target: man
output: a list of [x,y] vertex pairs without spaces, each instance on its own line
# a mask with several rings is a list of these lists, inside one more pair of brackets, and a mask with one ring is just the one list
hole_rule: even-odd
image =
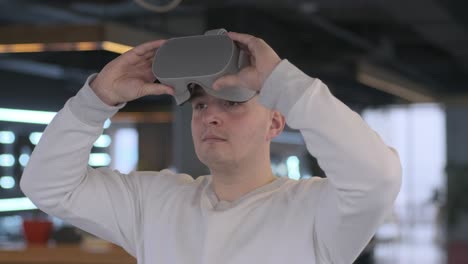
[[[112,61],[97,75],[91,76],[77,95],[69,100],[46,129],[30,160],[21,180],[21,188],[39,208],[96,235],[120,245],[143,263],[352,263],[374,234],[379,224],[391,208],[400,188],[401,170],[398,156],[394,150],[386,146],[359,116],[330,94],[328,89],[320,80],[309,77],[287,61],[282,59],[262,40],[252,36],[230,32],[228,36],[249,51],[253,64],[237,74],[220,78],[213,86],[216,90],[224,86],[247,87],[258,92],[258,96],[245,103],[234,103],[209,96],[200,89],[195,91],[191,101],[193,107],[192,130],[197,155],[210,169],[211,175],[199,177],[195,180],[184,174],[176,174],[168,170],[156,172],[133,172],[127,175],[105,168],[93,169],[87,166],[88,157],[93,143],[102,131],[102,124],[127,102],[149,94],[173,94],[171,87],[155,83],[150,68],[154,53],[165,41],[157,41],[141,45]],[[311,155],[316,156],[328,179],[315,178],[297,181],[273,176],[269,158],[269,150],[271,139],[281,133],[286,121],[292,128],[300,129]]]

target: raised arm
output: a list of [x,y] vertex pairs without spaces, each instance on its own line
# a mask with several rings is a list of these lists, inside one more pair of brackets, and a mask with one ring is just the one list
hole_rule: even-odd
[[102,132],[105,120],[115,114],[126,102],[148,94],[172,93],[169,87],[155,84],[151,73],[151,60],[155,49],[161,45],[162,41],[157,41],[140,45],[111,62],[97,75],[90,76],[82,89],[66,103],[46,129],[34,151],[22,176],[20,185],[24,193],[41,209],[50,214],[61,218],[91,233],[120,245],[132,254],[136,254],[140,241],[136,241],[140,218],[140,201],[148,185],[144,183],[149,179],[145,176],[124,175],[106,168],[94,169],[88,166],[89,155],[94,142]]
[[360,116],[351,110],[331,94],[327,86],[318,79],[310,78],[287,61],[283,61],[275,70],[265,84],[265,103],[273,103],[269,96],[279,99],[273,105],[285,115],[289,126],[300,130],[306,143],[308,151],[317,158],[319,164],[329,178],[325,181],[321,192],[318,211],[316,211],[314,236],[320,257],[325,261],[332,263],[349,263],[356,258],[374,234],[382,220],[390,210],[399,191],[401,179],[401,170],[399,158],[395,150],[385,145],[378,135],[367,126]]
[[243,85],[260,92],[259,101],[267,107],[279,111],[284,115],[289,126],[300,130],[304,138],[309,152],[318,159],[318,163],[324,170],[328,179],[316,184],[322,184],[318,211],[315,214],[313,234],[319,263],[351,263],[359,254],[374,234],[382,220],[391,208],[400,188],[401,180],[401,170],[399,158],[395,150],[385,145],[378,135],[368,127],[361,117],[350,109],[331,94],[327,86],[318,79],[309,77],[286,60],[281,61],[274,51],[263,41],[252,36],[234,33],[230,33],[231,38],[243,44],[255,59],[253,65],[240,74],[221,78],[216,85]]

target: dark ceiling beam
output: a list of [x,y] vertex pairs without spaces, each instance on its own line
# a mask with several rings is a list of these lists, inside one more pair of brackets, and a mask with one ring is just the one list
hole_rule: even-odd
[[87,2],[83,2],[71,3],[70,8],[76,12],[90,16],[104,18],[115,18],[132,16],[141,15],[147,15],[152,13],[144,9],[132,1],[127,1],[125,2],[121,2],[110,4],[103,4]]
[[354,9],[354,10],[368,7],[374,5],[372,0],[355,0],[351,1],[341,0],[316,0],[312,1],[298,0],[205,0],[201,3],[207,7],[232,6],[245,6],[267,8],[295,7],[303,8],[308,10],[313,9],[318,10],[322,8],[326,9],[331,8]]
[[[171,37],[167,35],[133,29],[127,26],[114,24],[99,24],[97,25],[75,26],[76,25],[53,26],[46,25],[38,26],[16,26],[0,27],[0,45],[5,44],[46,43],[91,42],[102,42],[107,41],[130,46],[134,46],[144,42],[156,39]],[[67,67],[60,65],[38,62],[31,60],[12,59],[5,56],[0,61],[0,70],[8,72],[15,72],[55,80],[62,80],[69,81],[76,84],[80,84],[92,72],[79,68]]]
[[464,70],[468,72],[468,30],[461,25],[439,4],[434,0],[414,0],[410,1],[404,0],[380,0],[379,2],[399,23],[410,25],[412,29],[434,45],[444,50],[453,56],[454,59],[460,63]]
[[[156,32],[149,32],[132,28],[124,25],[114,24],[99,24],[93,25],[77,26],[73,25],[53,26],[49,25],[35,26],[16,26],[0,27],[0,45],[6,44],[45,43],[92,42],[102,42],[107,41],[130,46],[134,46],[147,41],[163,38],[172,37],[166,34],[160,34]],[[14,59],[4,56],[0,61],[0,70],[7,72],[14,72],[55,80],[62,80],[70,82],[74,84],[80,84],[94,71],[60,65],[28,60]],[[70,87],[79,87],[79,85],[71,85]]]
[[19,25],[15,26],[6,26],[0,27],[0,44],[40,43],[54,43],[77,42],[97,42],[108,41],[126,45],[133,46],[148,41],[172,36],[166,33],[151,32],[134,28],[124,25],[112,23],[106,24],[82,25],[49,25],[23,26]]
[[302,24],[314,26],[320,28],[334,37],[362,50],[367,51],[375,50],[377,47],[375,44],[361,37],[356,34],[337,25],[331,21],[313,12],[304,12],[301,10],[295,9],[291,9],[286,12],[280,9],[271,9],[264,11],[274,17],[279,18],[285,21],[301,23]]
[[447,96],[442,98],[441,102],[445,104],[443,105],[454,105],[452,106],[458,105],[467,106],[468,104],[468,95],[459,95],[455,96]]
[[72,82],[75,84],[80,84],[94,71],[89,71],[78,68],[69,67],[65,67],[61,65],[32,61],[33,60],[15,59],[3,58],[0,62],[0,70],[11,72],[15,72],[49,79],[58,80],[63,80]]
[[379,90],[403,99],[411,103],[417,103],[438,102],[441,100],[440,96],[433,93],[431,88],[421,83],[406,77],[400,73],[389,69],[368,61],[363,60],[357,64],[356,75],[356,79],[361,83],[365,85]]
[[42,17],[48,18],[52,20],[57,22],[80,23],[95,23],[99,21],[97,19],[89,16],[85,16],[77,14],[65,8],[61,8],[47,5],[39,4],[28,4],[26,7],[34,13]]
[[102,41],[109,41],[117,43],[131,46],[135,46],[142,43],[158,39],[164,39],[174,37],[174,35],[165,32],[163,33],[155,31],[151,32],[147,30],[137,29],[133,27],[121,24],[112,23],[108,23],[103,26],[103,32]]
[[[399,62],[392,54],[381,47],[349,30],[343,28],[329,20],[315,14],[310,14],[299,12],[293,16],[284,14],[278,10],[269,10],[270,14],[289,20],[300,20],[309,24],[320,28],[340,40],[367,53],[368,58],[379,62],[380,66],[362,61],[356,61],[356,81],[367,86],[403,99],[408,102],[434,102],[441,98],[430,92],[433,84],[431,80],[431,88],[424,82],[414,79],[409,76],[416,75],[425,76],[418,70]],[[389,69],[397,67],[398,71]]]
[[[160,16],[165,14],[156,13],[148,10],[138,5],[133,1],[128,1],[124,2],[120,2],[111,4],[103,4],[87,2],[83,2],[71,3],[69,8],[77,14],[81,14],[93,17],[106,18],[117,18],[136,17],[140,17],[154,15]],[[185,15],[201,14],[205,10],[205,6],[201,4],[195,4],[189,5],[184,0],[180,6],[166,14],[168,14],[172,16]]]
[[[11,20],[17,22],[21,21],[24,22],[38,22],[42,24],[49,23],[65,22],[68,23],[86,23],[86,24],[99,22],[97,19],[89,16],[84,16],[76,13],[65,8],[48,5],[43,3],[39,4],[23,1],[0,1],[0,17],[5,20]],[[21,14],[18,14],[18,10],[21,10]]]
[[[384,12],[381,8],[373,6],[348,8],[340,6],[330,7],[319,6],[316,12],[331,20],[336,22],[343,23],[362,24],[360,23],[373,24],[390,24],[393,22],[393,18]],[[349,2],[353,3],[352,1]]]
[[36,43],[50,43],[73,42],[98,41],[102,40],[104,33],[104,26],[99,24],[93,25],[20,25],[6,26],[0,27],[0,44]]

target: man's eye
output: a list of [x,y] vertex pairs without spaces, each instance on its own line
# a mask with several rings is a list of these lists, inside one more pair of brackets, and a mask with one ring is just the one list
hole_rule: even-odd
[[197,103],[195,104],[194,104],[193,108],[196,110],[201,110],[206,108],[207,106],[207,104],[203,103]]
[[225,101],[225,105],[231,107],[233,107],[241,105],[241,103],[237,102],[229,101]]

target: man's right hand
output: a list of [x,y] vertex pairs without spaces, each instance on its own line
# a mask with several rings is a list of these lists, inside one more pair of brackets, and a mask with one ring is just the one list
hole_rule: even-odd
[[113,106],[140,98],[147,95],[174,94],[174,88],[161,84],[154,83],[155,78],[152,72],[152,62],[155,52],[166,40],[158,40],[156,41],[148,42],[140,45],[126,52],[106,65],[97,76],[90,84],[90,86],[99,98],[108,105]]

